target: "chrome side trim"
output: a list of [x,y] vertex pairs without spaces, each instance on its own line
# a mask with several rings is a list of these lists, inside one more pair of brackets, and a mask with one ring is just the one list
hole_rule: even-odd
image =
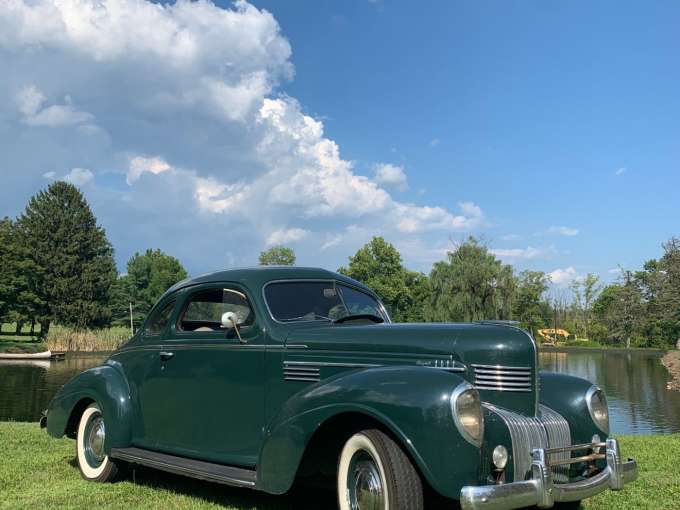
[[526,367],[515,367],[496,365],[473,364],[471,365],[474,367],[497,370],[518,370],[531,371],[532,367],[528,366]]
[[122,353],[140,351],[152,351],[159,350],[163,348],[171,347],[174,349],[185,349],[194,348],[223,350],[254,350],[283,351],[289,349],[307,349],[309,346],[302,344],[277,345],[265,344],[240,344],[218,343],[211,344],[189,343],[179,343],[169,342],[164,344],[145,344],[122,348],[111,353],[110,357],[114,357]]
[[[407,364],[386,364],[366,363],[344,362],[326,362],[304,361],[284,361],[284,364],[290,366],[310,366],[348,368],[369,368],[397,366],[405,366],[409,367],[413,366],[426,368],[437,369],[450,372],[464,372],[468,369],[463,365],[458,363],[458,362],[447,360],[443,360],[440,365],[439,360],[436,360],[434,365],[418,364],[413,365]],[[450,364],[444,364],[448,361]]]
[[325,362],[303,361],[284,361],[284,365],[289,366],[303,366],[326,367],[360,368],[370,368],[384,366],[379,364],[361,363],[332,362]]
[[127,448],[112,448],[110,456],[135,464],[143,465],[165,471],[209,481],[233,486],[254,488],[256,484],[256,471],[195,460],[132,447]]
[[607,489],[620,490],[627,484],[637,479],[638,474],[637,463],[632,459],[623,462],[620,456],[618,443],[614,438],[606,441],[607,466],[599,473],[592,477],[575,482],[563,484],[555,484],[547,459],[552,454],[549,450],[537,449],[532,452],[531,478],[527,480],[497,485],[475,486],[463,487],[460,494],[460,502],[462,510],[509,510],[533,506],[541,508],[550,508],[557,502],[579,501],[595,495]]

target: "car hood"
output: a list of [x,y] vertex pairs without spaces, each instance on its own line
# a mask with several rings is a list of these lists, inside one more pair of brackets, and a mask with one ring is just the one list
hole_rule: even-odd
[[520,370],[525,368],[530,374],[531,388],[524,392],[479,389],[484,401],[505,406],[527,414],[534,414],[536,410],[537,353],[535,343],[528,333],[516,327],[497,324],[441,323],[431,324],[350,324],[307,323],[291,327],[286,344],[306,345],[305,356],[321,357],[325,361],[351,361],[385,365],[412,364],[445,367],[454,362],[465,365],[465,371],[461,375],[471,383],[476,384],[476,364]]
[[317,350],[353,353],[360,355],[374,356],[402,354],[406,357],[448,357],[464,363],[517,366],[534,366],[536,353],[534,342],[528,334],[519,328],[493,324],[466,324],[453,323],[419,324],[421,323],[355,325],[348,323],[334,325],[324,323],[292,328],[288,336],[287,343],[304,344],[311,349]]

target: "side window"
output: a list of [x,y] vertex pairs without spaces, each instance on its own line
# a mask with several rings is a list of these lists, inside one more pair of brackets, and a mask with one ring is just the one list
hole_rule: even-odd
[[200,332],[221,331],[221,316],[226,312],[233,312],[238,316],[240,325],[247,326],[253,322],[254,316],[246,295],[238,290],[231,289],[217,288],[197,292],[190,297],[178,321],[178,330],[188,332]]
[[375,315],[386,320],[379,304],[374,298],[362,292],[343,285],[338,285],[342,294],[344,303],[350,315],[365,314]]
[[162,307],[156,310],[148,321],[145,331],[146,335],[158,335],[165,329],[169,322],[175,305],[175,300],[169,302]]

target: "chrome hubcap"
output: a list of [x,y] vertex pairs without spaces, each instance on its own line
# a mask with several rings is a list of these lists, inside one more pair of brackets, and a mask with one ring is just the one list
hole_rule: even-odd
[[86,447],[88,456],[97,463],[101,463],[104,459],[105,455],[104,451],[105,429],[104,421],[101,416],[97,416],[91,421],[86,440]]
[[352,510],[384,510],[385,506],[384,492],[379,470],[373,458],[366,451],[356,452],[350,463],[350,468],[348,474],[348,489],[350,506]]

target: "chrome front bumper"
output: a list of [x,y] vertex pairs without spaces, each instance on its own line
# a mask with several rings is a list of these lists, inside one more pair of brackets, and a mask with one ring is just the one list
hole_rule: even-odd
[[[625,462],[621,460],[618,442],[614,439],[609,439],[601,445],[606,448],[606,454],[593,454],[589,456],[572,459],[575,463],[587,459],[606,458],[607,466],[595,476],[573,483],[553,484],[549,455],[559,450],[537,449],[532,451],[531,479],[512,483],[482,486],[466,486],[461,490],[460,503],[463,510],[507,510],[531,506],[542,508],[550,508],[557,502],[578,501],[592,496],[607,489],[621,490],[625,484],[636,479],[638,474],[636,461],[630,458]],[[584,445],[566,448],[572,450],[583,449]],[[593,447],[600,446],[593,443]]]

